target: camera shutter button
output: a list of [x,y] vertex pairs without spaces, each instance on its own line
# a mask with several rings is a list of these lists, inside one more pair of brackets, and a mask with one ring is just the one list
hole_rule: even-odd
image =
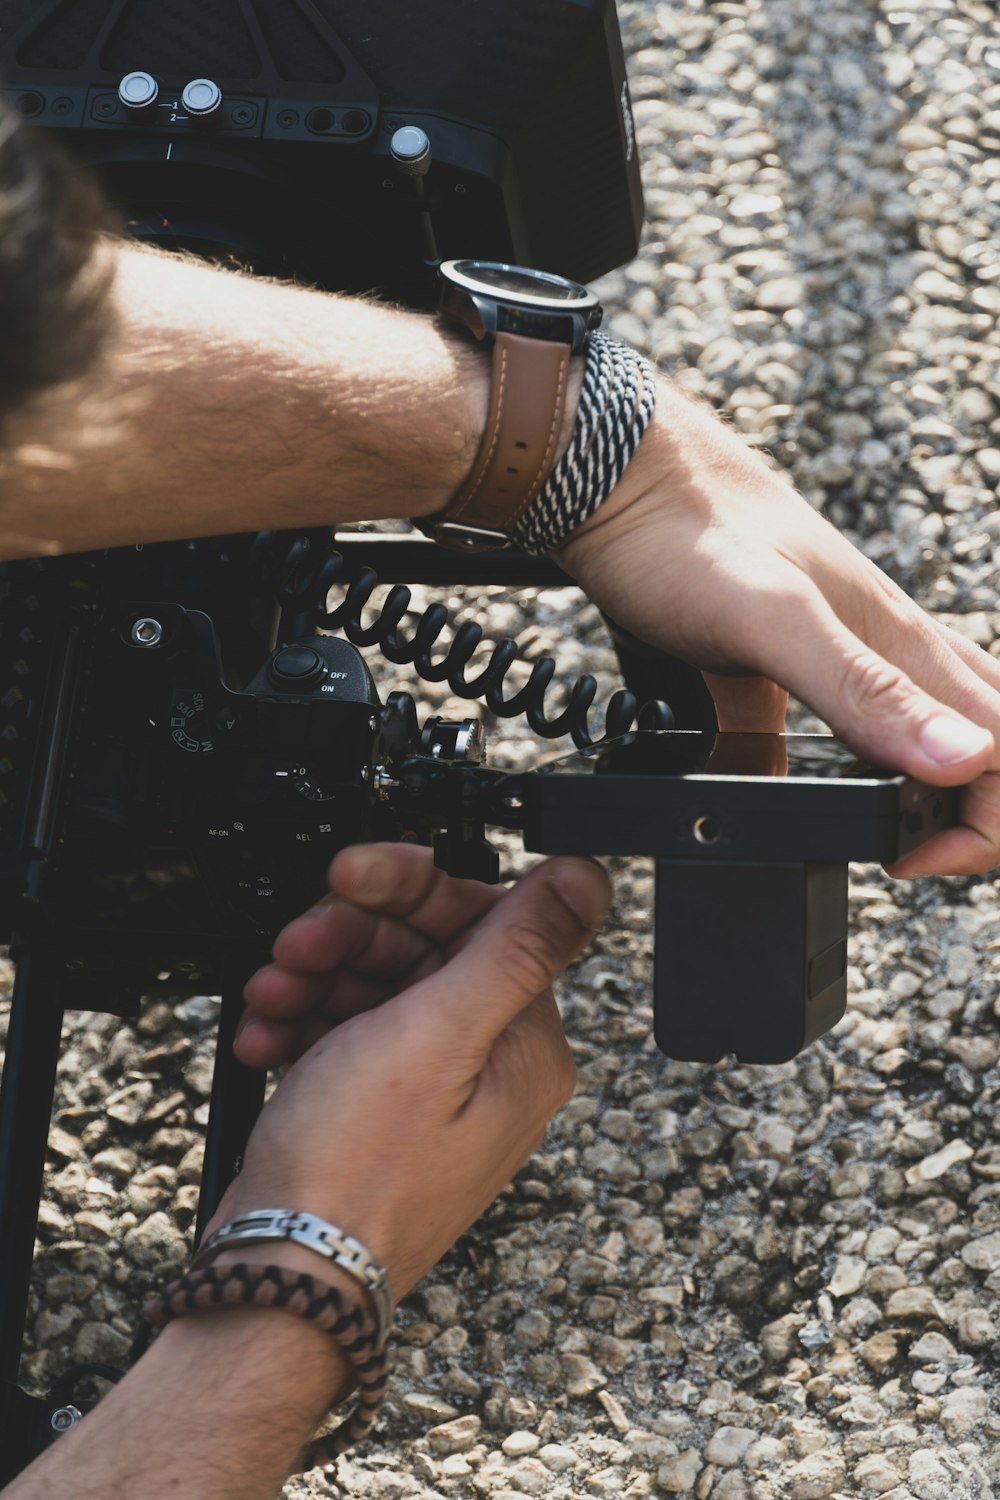
[[278,651],[269,664],[269,676],[276,687],[287,692],[297,692],[308,691],[319,683],[326,674],[325,664],[320,654],[312,648],[301,646],[289,646]]

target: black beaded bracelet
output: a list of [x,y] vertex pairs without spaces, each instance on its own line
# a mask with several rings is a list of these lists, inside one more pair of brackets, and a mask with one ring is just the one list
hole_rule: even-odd
[[147,1324],[158,1329],[176,1318],[225,1306],[278,1307],[310,1321],[333,1338],[348,1357],[358,1390],[358,1400],[352,1412],[332,1433],[314,1440],[304,1452],[303,1470],[330,1463],[369,1433],[384,1396],[389,1374],[385,1344],[379,1342],[373,1320],[359,1301],[307,1275],[273,1265],[261,1266],[239,1263],[222,1267],[211,1266],[185,1274],[144,1305],[142,1317]]
[[579,526],[592,516],[617,485],[649,425],[655,406],[655,373],[649,361],[630,345],[597,331],[591,335],[576,422],[567,448],[540,492],[514,527],[511,540],[528,553],[544,553],[554,550]]

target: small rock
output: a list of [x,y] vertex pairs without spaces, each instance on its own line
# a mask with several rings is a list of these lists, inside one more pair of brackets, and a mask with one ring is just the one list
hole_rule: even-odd
[[572,1448],[561,1444],[553,1443],[548,1443],[541,1447],[538,1453],[538,1457],[548,1470],[559,1473],[564,1472],[576,1467],[578,1460],[577,1455]]
[[674,1458],[670,1459],[660,1467],[657,1473],[657,1484],[660,1489],[668,1493],[682,1494],[693,1489],[703,1466],[701,1455],[693,1448],[689,1448]]
[[61,1341],[79,1322],[82,1313],[77,1307],[65,1306],[55,1309],[45,1308],[38,1316],[35,1322],[35,1334],[38,1341],[46,1344]]
[[509,1456],[517,1458],[537,1452],[540,1446],[540,1441],[536,1434],[526,1431],[517,1431],[508,1435],[502,1444],[502,1451]]
[[901,1476],[899,1471],[887,1458],[880,1454],[870,1454],[858,1462],[853,1471],[853,1477],[860,1487],[880,1495],[891,1490],[900,1483]]
[[764,1116],[753,1129],[753,1137],[763,1154],[780,1161],[790,1161],[795,1148],[796,1132],[785,1120],[775,1116]]
[[114,1176],[126,1179],[131,1178],[139,1169],[139,1155],[133,1150],[122,1147],[109,1147],[97,1154],[93,1160],[93,1166]]
[[997,1328],[989,1313],[983,1308],[971,1308],[960,1311],[956,1320],[956,1331],[961,1344],[977,1347],[986,1345],[995,1341],[997,1337]]
[[607,1384],[607,1378],[588,1357],[571,1353],[562,1356],[560,1362],[567,1394],[574,1397],[582,1397],[590,1394]]
[[144,1115],[154,1092],[153,1082],[143,1081],[131,1084],[109,1096],[106,1108],[107,1115],[120,1123],[131,1126],[138,1124]]
[[154,1213],[125,1234],[123,1242],[125,1250],[136,1263],[145,1268],[158,1267],[162,1264],[183,1262],[189,1254],[186,1242],[168,1216],[163,1211]]
[[826,1500],[844,1483],[845,1473],[843,1461],[837,1453],[826,1451],[819,1451],[810,1454],[787,1470],[790,1486],[790,1494],[794,1495],[796,1500]]
[[912,1361],[920,1363],[937,1363],[954,1364],[970,1356],[962,1356],[945,1336],[936,1332],[929,1332],[916,1342],[909,1351],[909,1357]]
[[986,1391],[973,1387],[965,1387],[948,1393],[943,1399],[938,1420],[943,1430],[952,1438],[967,1432],[984,1421],[988,1413],[989,1400]]
[[107,1213],[89,1210],[82,1210],[74,1215],[73,1222],[76,1232],[81,1240],[98,1243],[108,1242],[115,1236],[116,1228],[113,1220]]
[[861,1258],[854,1256],[839,1256],[832,1275],[826,1287],[833,1296],[841,1297],[850,1295],[862,1286],[868,1268],[866,1262]]
[[831,1341],[832,1333],[828,1324],[821,1320],[815,1319],[808,1322],[800,1329],[798,1334],[799,1342],[808,1349],[815,1349],[823,1347]]
[[459,1295],[454,1288],[432,1283],[423,1290],[424,1303],[430,1320],[443,1327],[448,1327],[458,1320],[461,1303]]
[[705,1457],[708,1462],[724,1467],[732,1467],[740,1463],[747,1450],[760,1434],[753,1429],[733,1426],[724,1426],[719,1428],[709,1441],[705,1449]]
[[759,308],[775,311],[783,311],[801,306],[807,297],[803,283],[797,277],[782,277],[765,282],[757,288],[755,299],[756,304]]
[[942,1176],[956,1164],[970,1159],[974,1154],[973,1148],[963,1141],[955,1140],[906,1170],[904,1175],[908,1183],[914,1183],[934,1180]]
[[886,1304],[886,1309],[888,1317],[928,1319],[935,1318],[944,1320],[944,1311],[939,1301],[930,1288],[923,1286],[901,1288],[891,1293]]
[[127,1337],[107,1324],[88,1322],[80,1327],[74,1343],[74,1358],[80,1363],[106,1363],[121,1366],[127,1363],[131,1345]]
[[882,1374],[897,1360],[899,1353],[899,1335],[897,1331],[884,1330],[874,1335],[862,1344],[860,1354],[865,1363],[877,1376]]
[[909,1457],[908,1478],[909,1488],[918,1500],[958,1500],[959,1496],[975,1493],[967,1488],[968,1473],[966,1465],[958,1454],[954,1454],[945,1449],[924,1449],[915,1450]]
[[436,1395],[420,1392],[410,1392],[403,1396],[403,1404],[423,1420],[439,1423],[446,1423],[459,1415],[457,1409]]
[[1000,1268],[1000,1231],[972,1241],[961,1249],[960,1253],[962,1261],[974,1270],[992,1272]]
[[425,1436],[431,1452],[438,1457],[465,1452],[475,1444],[481,1431],[481,1419],[473,1414],[469,1414],[430,1429]]
[[799,1330],[805,1322],[804,1315],[797,1313],[788,1313],[783,1317],[765,1325],[761,1331],[760,1342],[766,1356],[777,1363],[790,1357]]

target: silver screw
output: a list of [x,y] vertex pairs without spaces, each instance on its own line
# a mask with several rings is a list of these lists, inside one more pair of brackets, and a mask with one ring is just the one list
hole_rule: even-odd
[[73,1427],[81,1418],[81,1413],[75,1406],[64,1406],[52,1411],[50,1418],[50,1425],[55,1432],[62,1433]]
[[163,634],[162,625],[157,620],[147,617],[135,620],[131,632],[131,639],[134,644],[141,647],[154,647],[160,644]]

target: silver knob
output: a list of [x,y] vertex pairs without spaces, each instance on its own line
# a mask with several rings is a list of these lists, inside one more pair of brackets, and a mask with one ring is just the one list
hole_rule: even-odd
[[431,163],[431,151],[429,138],[421,128],[414,126],[403,126],[395,131],[391,139],[390,148],[393,157],[399,168],[409,176],[424,176]]
[[202,117],[212,114],[218,109],[222,101],[222,91],[214,81],[204,78],[190,80],[185,86],[181,95],[181,102],[186,111],[193,116]]
[[144,71],[135,71],[123,76],[118,87],[118,96],[121,103],[131,109],[143,109],[153,104],[158,96],[159,88],[158,83],[152,75]]

